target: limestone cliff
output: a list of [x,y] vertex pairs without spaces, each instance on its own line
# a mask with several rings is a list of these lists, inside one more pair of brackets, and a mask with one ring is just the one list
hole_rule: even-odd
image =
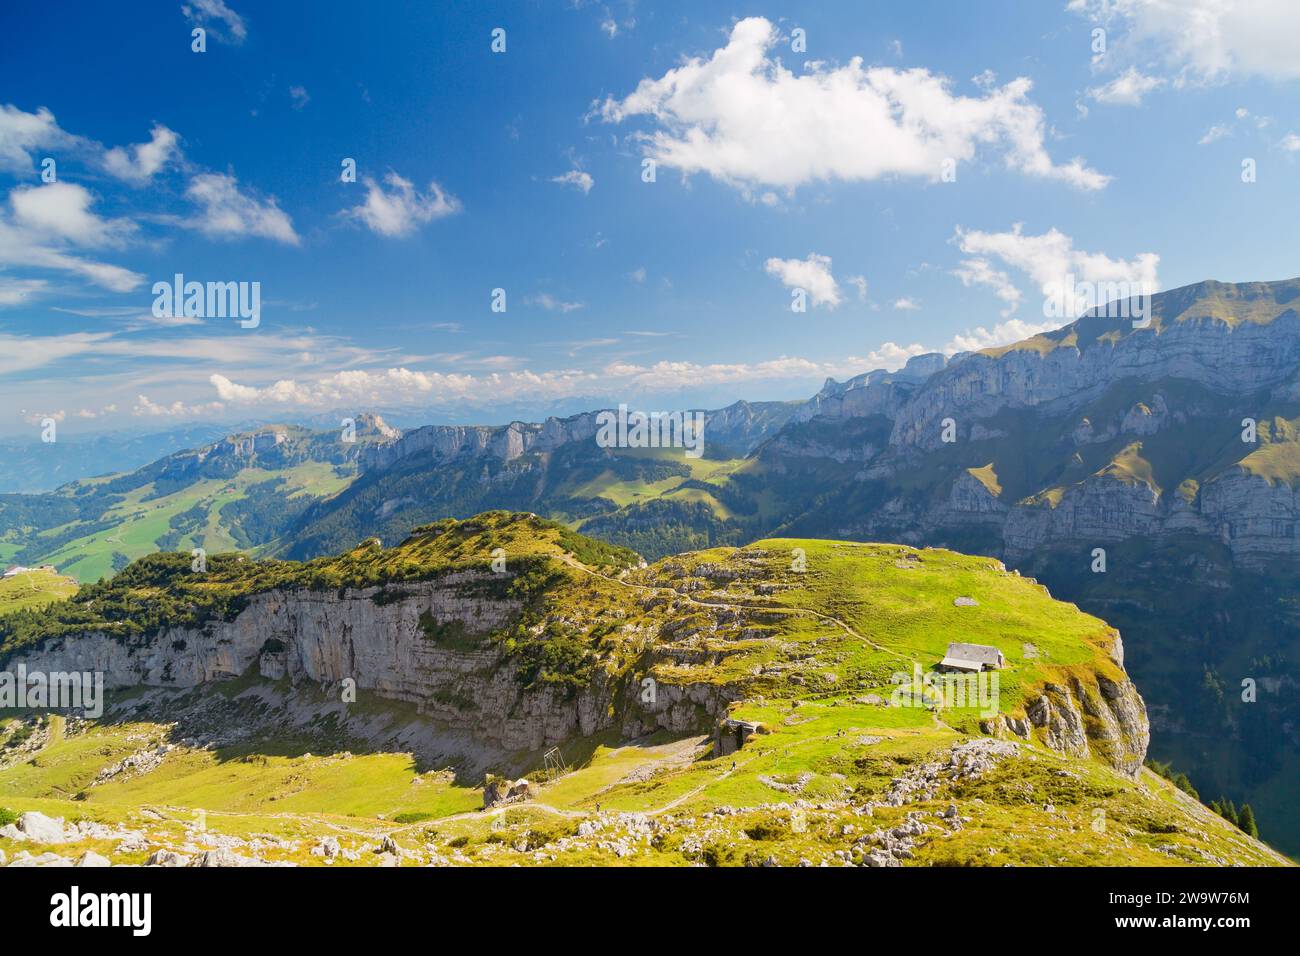
[[[240,675],[253,668],[263,677],[339,687],[347,680],[381,697],[415,704],[419,711],[452,727],[469,731],[507,751],[530,750],[615,727],[630,737],[663,729],[679,734],[708,727],[711,718],[725,710],[729,691],[710,683],[659,684],[653,701],[642,701],[641,688],[607,670],[597,671],[589,685],[572,694],[560,687],[521,685],[518,662],[487,635],[513,624],[521,610],[518,600],[475,595],[476,585],[495,583],[491,571],[458,573],[433,581],[338,591],[280,590],[254,595],[244,610],[229,621],[214,621],[202,627],[169,628],[147,638],[124,640],[100,631],[54,638],[8,661],[11,669],[22,663],[30,671],[101,671],[108,689],[146,686],[185,688]],[[454,631],[454,641],[432,636],[442,629]]]

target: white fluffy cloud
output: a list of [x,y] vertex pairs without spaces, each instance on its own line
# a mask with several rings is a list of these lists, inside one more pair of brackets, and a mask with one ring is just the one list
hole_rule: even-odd
[[247,236],[256,236],[294,245],[299,244],[299,238],[294,230],[290,217],[279,208],[273,196],[263,201],[240,189],[237,179],[231,175],[216,173],[202,173],[192,178],[185,192],[186,197],[201,207],[201,214],[191,224],[207,235],[217,238],[237,238]]
[[345,214],[363,222],[375,233],[389,237],[404,237],[413,233],[419,226],[460,211],[461,205],[455,197],[444,192],[437,182],[431,182],[428,194],[417,191],[411,182],[391,171],[384,176],[388,189],[369,177],[363,179],[367,192],[364,203],[350,210]]
[[1027,175],[1060,180],[1083,189],[1102,189],[1109,179],[1077,159],[1059,165],[1045,149],[1046,123],[1042,110],[1027,99],[1032,83],[1021,77],[999,87],[987,82],[980,97],[954,95],[947,79],[923,69],[899,70],[887,67],[865,67],[860,56],[835,69],[815,65],[798,76],[769,54],[779,38],[777,27],[759,16],[737,22],[726,45],[707,59],[692,58],[658,78],[644,78],[630,95],[595,105],[592,114],[611,124],[636,116],[651,116],[660,127],[644,139],[645,153],[660,164],[691,174],[699,171],[747,190],[764,187],[792,189],[816,181],[862,181],[897,175],[939,180],[947,161],[971,161],[982,146],[1000,149],[1007,166]]
[[913,356],[939,351],[948,356],[963,352],[976,351],[1010,344],[1059,327],[1060,321],[1046,321],[1042,323],[1030,323],[1016,318],[996,324],[992,328],[978,326],[956,333],[944,344],[937,347],[914,343],[903,346],[890,340],[868,354],[866,368],[899,369]]
[[182,13],[191,24],[203,27],[211,32],[213,36],[224,41],[239,44],[247,38],[247,29],[242,17],[222,0],[190,0],[181,6]]
[[666,394],[689,388],[802,378],[814,381],[828,377],[846,377],[874,367],[871,357],[850,357],[834,362],[819,362],[803,358],[784,356],[763,362],[706,364],[687,361],[664,361],[646,365],[615,361],[598,369],[496,372],[482,375],[423,371],[401,367],[373,370],[352,369],[311,379],[283,379],[259,386],[239,383],[222,374],[213,374],[209,379],[219,401],[232,405],[268,405],[314,408],[365,405],[383,407],[459,402],[487,406],[513,401],[545,401],[587,395],[597,391],[641,391]]
[[40,151],[56,149],[64,150],[101,167],[116,178],[138,185],[147,182],[171,160],[180,156],[178,134],[160,124],[154,125],[148,142],[121,147],[106,148],[100,143],[62,130],[51,112],[43,107],[30,114],[11,104],[0,105],[0,170],[21,175],[33,172],[35,155]]
[[1019,300],[1006,273],[994,269],[989,260],[996,259],[1027,276],[1046,297],[1062,300],[1069,283],[1125,283],[1137,290],[1157,291],[1159,256],[1154,253],[1140,253],[1131,260],[1115,259],[1101,253],[1086,252],[1075,248],[1071,238],[1054,228],[1039,236],[1026,235],[1018,222],[1009,232],[989,233],[958,228],[954,240],[963,253],[973,257],[963,262],[957,273],[964,283],[990,286],[1008,305],[1008,312],[1013,311]]
[[[167,404],[157,403],[140,393],[132,410],[132,414],[139,417],[169,417],[173,418],[192,417],[223,412],[225,405],[220,402],[189,404],[179,400]],[[111,406],[104,411],[116,411],[116,406]]]
[[1069,0],[1068,9],[1105,25],[1109,31],[1107,59],[1115,58],[1130,63],[1156,57],[1173,73],[1175,84],[1211,82],[1253,76],[1282,80],[1300,78],[1300,58],[1296,58],[1294,38],[1300,34],[1300,5],[1291,0]]
[[30,154],[34,150],[59,146],[72,139],[58,125],[49,109],[41,108],[34,113],[28,113],[12,105],[0,105],[0,170],[19,174],[30,173],[34,168]]
[[134,184],[141,184],[148,181],[172,159],[179,155],[177,134],[165,126],[155,125],[151,131],[151,141],[126,147],[115,147],[106,151],[103,157],[104,168],[113,176]]
[[984,286],[989,288],[1007,304],[1001,315],[1006,318],[1019,307],[1022,294],[1005,271],[996,269],[986,258],[974,258],[963,261],[954,271],[965,287]]
[[561,175],[551,178],[551,182],[563,185],[569,185],[581,191],[584,195],[588,194],[594,185],[594,178],[588,173],[581,170],[573,169]]
[[956,334],[940,350],[950,355],[957,352],[972,351],[1010,344],[1058,328],[1061,324],[1059,320],[1053,320],[1040,323],[1031,323],[1016,318],[994,325],[991,329],[983,326],[978,326]]
[[[56,182],[13,189],[6,208],[0,210],[0,268],[13,266],[67,272],[115,292],[132,292],[145,278],[126,268],[89,259],[77,249],[121,246],[138,231],[135,223],[125,218],[103,218],[93,211],[94,198],[84,187],[61,179]],[[29,175],[46,149],[59,149],[132,185],[145,185],[170,164],[180,165],[179,135],[156,123],[147,142],[112,148],[62,130],[52,114],[44,108],[30,114],[12,105],[0,105],[0,170]],[[288,215],[279,209],[274,198],[260,199],[241,189],[234,176],[202,171],[191,178],[184,195],[201,209],[195,217],[154,216],[155,221],[179,223],[217,238],[256,235],[296,245],[299,240]],[[8,283],[0,306],[24,301],[47,288],[43,279],[25,277]]]
[[840,289],[831,271],[832,261],[828,256],[810,253],[805,260],[770,258],[766,260],[764,268],[767,273],[777,278],[788,288],[804,290],[810,296],[814,307],[823,305],[833,310],[843,301]]
[[57,182],[39,186],[19,187],[11,191],[9,198],[15,224],[45,237],[56,238],[87,246],[113,245],[118,243],[134,230],[134,225],[125,219],[104,219],[90,210],[95,198],[83,187],[74,183]]
[[[144,276],[121,267],[87,258],[74,249],[79,245],[96,246],[116,243],[130,233],[133,227],[125,220],[104,220],[89,211],[92,199],[88,192],[76,184],[55,183],[37,187],[19,187],[10,193],[10,216],[0,213],[0,267],[22,267],[63,272],[82,277],[96,285],[117,292],[130,292],[144,282]],[[43,280],[27,278],[17,281],[23,299],[46,288]]]
[[910,344],[905,346],[888,340],[878,348],[868,353],[867,362],[863,370],[884,369],[892,371],[902,367],[910,358],[936,350],[917,343]]

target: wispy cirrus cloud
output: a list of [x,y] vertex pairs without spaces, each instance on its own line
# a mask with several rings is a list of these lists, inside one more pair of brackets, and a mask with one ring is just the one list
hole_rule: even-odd
[[1146,95],[1165,86],[1167,81],[1158,77],[1145,74],[1135,67],[1130,67],[1106,83],[1088,90],[1088,94],[1091,99],[1104,104],[1117,105],[1139,106]]
[[[113,292],[130,292],[146,281],[144,276],[125,268],[88,257],[77,249],[75,241],[57,230],[75,232],[79,229],[93,229],[87,220],[77,220],[75,202],[72,217],[62,219],[42,202],[26,207],[27,223],[18,222],[0,212],[0,266],[55,271],[79,277],[95,285]],[[26,297],[35,295],[46,287],[42,279],[22,276]]]
[[525,304],[551,312],[569,313],[586,307],[584,302],[573,301],[564,301],[547,292],[541,292],[524,298]]
[[578,169],[573,169],[563,174],[551,178],[551,182],[563,185],[571,186],[586,195],[590,192],[594,185],[594,178],[588,173]]

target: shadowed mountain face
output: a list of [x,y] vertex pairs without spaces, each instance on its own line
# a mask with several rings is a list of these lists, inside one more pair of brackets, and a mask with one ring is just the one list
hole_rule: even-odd
[[[1188,773],[1207,799],[1222,796],[1253,804],[1267,836],[1293,851],[1300,843],[1292,802],[1300,786],[1300,747],[1293,677],[1300,654],[1300,544],[1296,535],[1300,445],[1300,280],[1240,284],[1206,282],[1156,295],[1146,327],[1100,313],[1008,347],[954,356],[919,356],[898,372],[873,372],[826,386],[806,403],[740,403],[706,415],[704,456],[691,459],[679,448],[601,447],[597,413],[498,427],[425,427],[400,435],[369,425],[351,447],[325,432],[251,441],[252,458],[235,455],[249,440],[177,456],[103,484],[80,483],[51,496],[0,496],[0,536],[22,545],[23,560],[45,559],[76,574],[86,541],[129,558],[158,548],[241,547],[295,559],[339,552],[372,535],[394,542],[423,522],[501,508],[540,513],[652,559],[700,547],[744,544],[774,534],[941,546],[999,557],[1123,630],[1129,667],[1151,710],[1153,755]],[[154,535],[144,535],[150,501],[166,501],[170,510]]]

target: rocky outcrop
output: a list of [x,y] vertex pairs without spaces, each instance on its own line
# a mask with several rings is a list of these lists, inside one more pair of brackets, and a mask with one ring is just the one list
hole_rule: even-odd
[[[1005,408],[1043,408],[1066,414],[1087,404],[1113,385],[1125,380],[1183,379],[1222,393],[1246,395],[1290,381],[1300,360],[1300,314],[1281,300],[1270,322],[1230,322],[1206,315],[1179,314],[1177,321],[1156,321],[1149,328],[1133,329],[1128,320],[1093,317],[1081,321],[1075,339],[1090,330],[1098,336],[1083,348],[1063,332],[1028,342],[1004,351],[974,353],[933,376],[899,412],[891,439],[892,444],[908,444],[931,450],[941,446],[941,421],[951,416],[963,431],[970,423],[993,416]],[[1205,283],[1156,298],[1156,316],[1175,311],[1186,296],[1196,297],[1198,289],[1223,285]],[[1265,294],[1282,300],[1293,283],[1280,283]],[[1104,325],[1112,337],[1098,335],[1098,325]]]
[[1047,546],[1070,541],[1099,545],[1135,537],[1159,538],[1186,533],[1200,534],[1227,545],[1237,565],[1255,568],[1278,556],[1300,557],[1300,498],[1296,488],[1284,482],[1274,482],[1234,465],[1187,497],[1176,490],[1163,492],[1141,482],[1127,481],[1108,475],[1097,475],[1063,490],[1058,501],[1041,500],[1018,503],[1008,510],[1002,532],[1006,558],[1015,561]]
[[486,809],[500,804],[526,801],[536,796],[538,787],[525,778],[514,781],[489,774],[485,780],[484,786],[483,807]]
[[944,368],[948,360],[942,353],[928,353],[913,357],[898,371],[875,370],[854,377],[842,383],[829,378],[818,393],[800,406],[795,414],[795,421],[806,421],[816,417],[835,419],[862,417],[879,414],[894,417],[912,395],[920,384]]
[[[1082,758],[1096,756],[1130,777],[1136,777],[1141,770],[1150,740],[1150,728],[1145,706],[1134,685],[1126,678],[1117,681],[1097,673],[1095,684],[1088,684],[1076,677],[1060,683],[1047,682],[1039,694],[1026,705],[1025,716],[999,715],[983,722],[982,730],[998,737],[1014,736],[1026,739],[1035,736],[1051,749],[1066,755]],[[1122,644],[1117,654],[1122,658]]]
[[[427,426],[410,431],[396,440],[369,446],[364,453],[361,463],[366,470],[384,470],[407,458],[425,453],[437,459],[453,459],[467,456],[480,455],[509,462],[531,452],[549,452],[574,442],[592,442],[598,433],[601,411],[596,410],[564,418],[551,417],[540,423],[513,422],[502,426]],[[725,445],[737,453],[744,454],[776,431],[794,415],[796,407],[793,403],[740,401],[719,410],[703,410],[705,440]],[[644,409],[653,413],[662,409]]]
[[[641,687],[599,668],[588,685],[576,691],[549,684],[526,688],[519,678],[517,661],[488,634],[514,624],[521,607],[516,600],[482,595],[495,576],[486,572],[459,572],[437,580],[342,591],[272,591],[254,595],[238,616],[196,628],[170,628],[148,638],[123,639],[100,632],[60,636],[10,658],[10,668],[22,663],[31,671],[91,671],[103,673],[106,689],[146,686],[185,688],[254,671],[265,677],[373,692],[381,697],[413,704],[424,714],[511,751],[530,750],[618,726],[629,738],[661,729],[682,733],[706,729],[739,692],[713,683],[659,684],[651,701],[642,701]],[[453,640],[439,635],[444,630],[460,635]]]
[[1054,506],[1048,501],[1017,506],[1009,512],[1003,533],[1007,556],[1014,560],[1048,543],[1063,540],[1080,540],[1099,544],[1157,532],[1161,517],[1160,497],[1156,490],[1145,484],[1102,475],[1092,478],[1068,490]]
[[573,441],[594,439],[597,431],[597,412],[590,412],[564,419],[549,418],[541,424],[516,422],[501,426],[427,426],[409,431],[398,440],[368,448],[361,461],[365,470],[382,470],[390,467],[400,460],[419,454],[427,454],[435,458],[450,459],[468,455],[481,454],[505,461],[511,461],[530,451],[549,451]]

